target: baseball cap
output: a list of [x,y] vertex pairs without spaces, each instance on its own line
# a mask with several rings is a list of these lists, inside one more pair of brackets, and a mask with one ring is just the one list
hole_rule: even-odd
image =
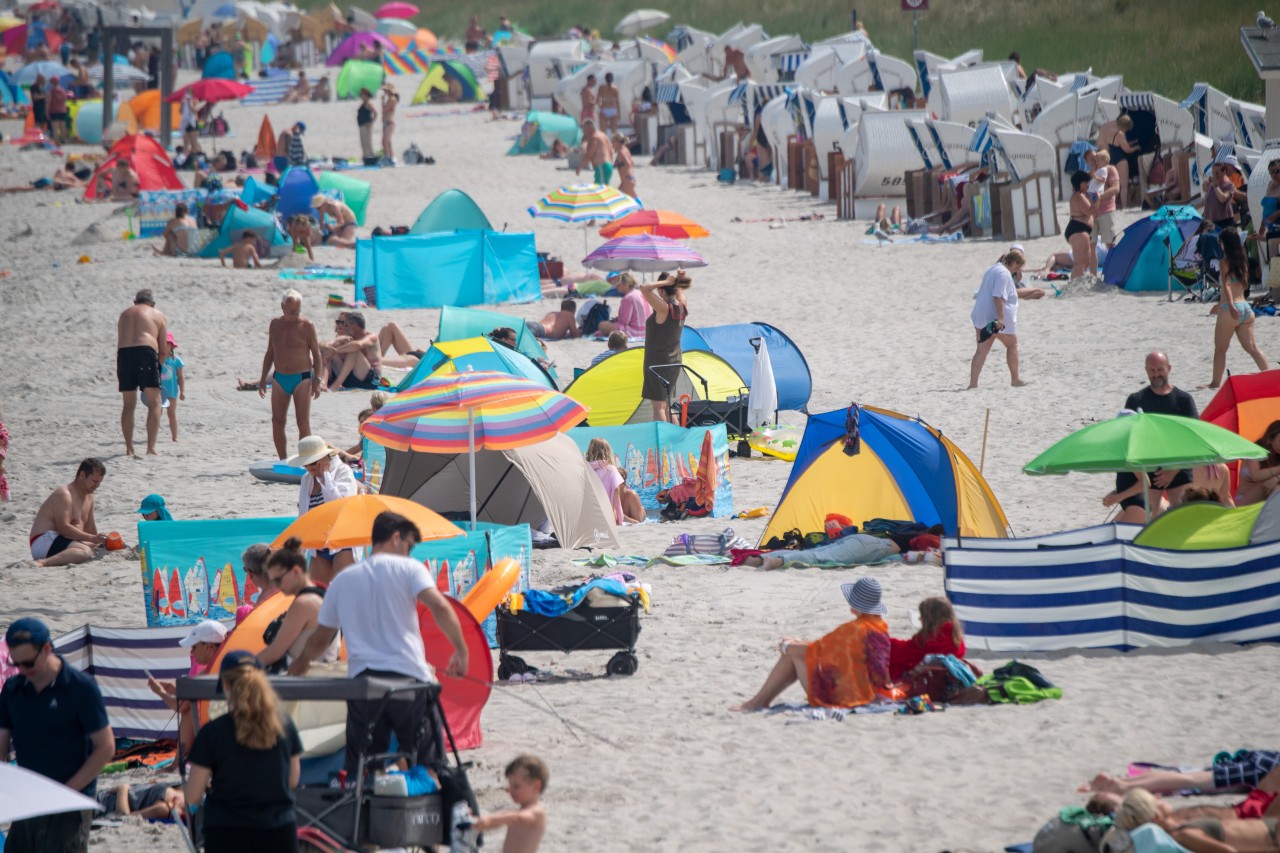
[[1009,248],[1010,251],[1016,251],[1025,254],[1025,250],[1022,244],[1018,243],[1013,243]]
[[186,637],[179,642],[179,646],[189,648],[199,643],[211,643],[220,644],[227,638],[227,628],[221,623],[214,620],[205,620],[196,625]]
[[1237,170],[1240,170],[1240,164],[1238,158],[1233,155],[1228,155],[1222,158],[1221,162],[1225,165],[1231,166]]
[[300,121],[295,123],[295,125],[299,130],[300,133],[304,135],[307,131],[307,125],[303,122]]
[[51,637],[48,627],[39,619],[32,617],[24,617],[13,622],[8,628],[5,635],[6,645],[11,648],[16,645],[31,644],[38,646],[42,646],[50,641]]
[[263,665],[259,658],[254,654],[246,650],[233,650],[224,655],[218,672],[224,673],[237,668],[248,667],[261,670]]

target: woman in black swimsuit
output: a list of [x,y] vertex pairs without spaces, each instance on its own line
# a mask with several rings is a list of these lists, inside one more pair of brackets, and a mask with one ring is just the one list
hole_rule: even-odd
[[1094,204],[1086,191],[1090,178],[1088,172],[1076,171],[1071,178],[1073,193],[1069,201],[1070,220],[1064,233],[1072,253],[1072,279],[1082,278],[1089,270],[1094,268],[1093,213]]
[[[1133,127],[1133,120],[1128,114],[1118,116],[1106,137],[1099,136],[1105,139],[1111,162],[1118,170],[1120,181],[1120,191],[1117,201],[1121,209],[1127,207],[1127,191],[1131,176],[1138,174],[1140,169],[1138,159],[1141,152],[1140,148],[1129,141],[1127,134]],[[1108,129],[1105,124],[1103,130]]]

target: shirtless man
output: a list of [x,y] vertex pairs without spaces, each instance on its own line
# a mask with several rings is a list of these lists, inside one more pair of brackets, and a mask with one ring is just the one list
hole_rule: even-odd
[[96,548],[106,543],[106,535],[98,533],[94,517],[94,494],[104,479],[106,468],[97,458],[86,458],[80,464],[73,482],[57,489],[40,505],[29,534],[31,552],[38,565],[46,568],[82,563],[92,559]]
[[620,108],[620,92],[614,84],[614,77],[612,72],[606,72],[603,85],[598,88],[597,98],[600,115],[600,124],[611,136],[616,133],[618,129]]
[[240,269],[248,269],[252,268],[261,269],[263,265],[256,248],[257,236],[253,231],[247,230],[242,233],[241,240],[219,251],[220,264],[225,267],[226,256],[230,254],[233,260],[233,268]]
[[99,177],[97,191],[99,196],[109,192],[102,182],[110,177],[109,200],[116,201],[128,201],[137,199],[139,195],[140,185],[137,174],[126,160],[119,158],[110,172],[106,175]]
[[136,456],[133,442],[134,420],[139,390],[142,391],[147,411],[146,426],[148,455],[156,455],[156,443],[160,422],[161,407],[160,386],[160,365],[168,358],[167,321],[164,315],[156,309],[152,291],[144,288],[135,295],[134,304],[120,315],[118,322],[117,373],[119,389],[123,396],[121,423],[128,456]]
[[312,322],[301,317],[302,295],[292,288],[282,296],[282,316],[272,320],[269,327],[269,339],[258,387],[260,397],[265,397],[269,372],[274,379],[272,383],[272,427],[274,444],[279,458],[284,460],[288,456],[285,429],[290,402],[295,405],[295,414],[300,438],[309,437],[311,401],[319,397],[323,386],[319,379],[323,365],[316,330]]
[[560,310],[548,313],[541,321],[526,320],[527,327],[538,339],[555,340],[580,337],[581,333],[577,324],[576,315],[576,303],[570,299],[562,301]]
[[55,189],[59,190],[77,188],[81,188],[87,185],[87,181],[81,179],[75,174],[73,161],[67,160],[54,174],[51,179]]
[[333,221],[329,228],[328,235],[324,242],[328,245],[340,248],[354,249],[356,240],[356,216],[349,206],[340,201],[317,194],[311,200],[311,205],[320,215],[322,222],[326,213]]
[[166,225],[162,235],[164,242],[161,248],[152,247],[155,254],[162,256],[187,256],[190,251],[190,239],[197,229],[197,224],[194,218],[189,215],[188,206],[184,203],[180,202],[175,205],[174,215]]
[[607,136],[596,128],[594,121],[588,120],[583,122],[583,154],[578,166],[575,170],[575,176],[580,173],[584,165],[589,164],[593,169],[594,183],[609,186],[612,177],[614,153],[612,145]]
[[595,90],[597,83],[595,75],[588,75],[585,85],[581,91],[582,106],[580,115],[580,119],[583,123],[584,134],[586,122],[595,122],[595,111],[598,98]]
[[338,337],[331,343],[323,346],[321,351],[328,369],[328,383],[322,390],[332,390],[342,388],[376,390],[380,388],[381,344],[378,335],[366,330],[364,316],[360,312],[352,311],[343,314],[338,321],[345,334]]

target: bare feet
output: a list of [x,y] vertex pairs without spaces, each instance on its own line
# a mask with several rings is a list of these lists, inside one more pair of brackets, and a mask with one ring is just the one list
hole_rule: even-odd
[[978,385],[975,383],[976,384],[971,384],[964,390],[972,390],[977,389]]
[[1106,773],[1100,773],[1090,782],[1082,785],[1077,789],[1079,793],[1098,792],[1124,793],[1120,780]]
[[729,711],[738,713],[764,710],[767,706],[756,703],[749,700],[729,708]]
[[1013,380],[1010,384],[1014,387],[1022,387],[1028,385],[1029,383],[1027,380]]

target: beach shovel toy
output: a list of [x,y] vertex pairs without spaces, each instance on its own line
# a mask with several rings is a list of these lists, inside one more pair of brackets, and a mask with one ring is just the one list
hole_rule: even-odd
[[112,532],[108,534],[105,544],[106,550],[111,551],[115,551],[124,550],[126,546],[121,535],[117,532]]
[[123,231],[123,239],[128,240],[135,239],[137,235],[133,232],[132,215],[131,211],[125,211],[128,219],[128,227],[124,233]]

